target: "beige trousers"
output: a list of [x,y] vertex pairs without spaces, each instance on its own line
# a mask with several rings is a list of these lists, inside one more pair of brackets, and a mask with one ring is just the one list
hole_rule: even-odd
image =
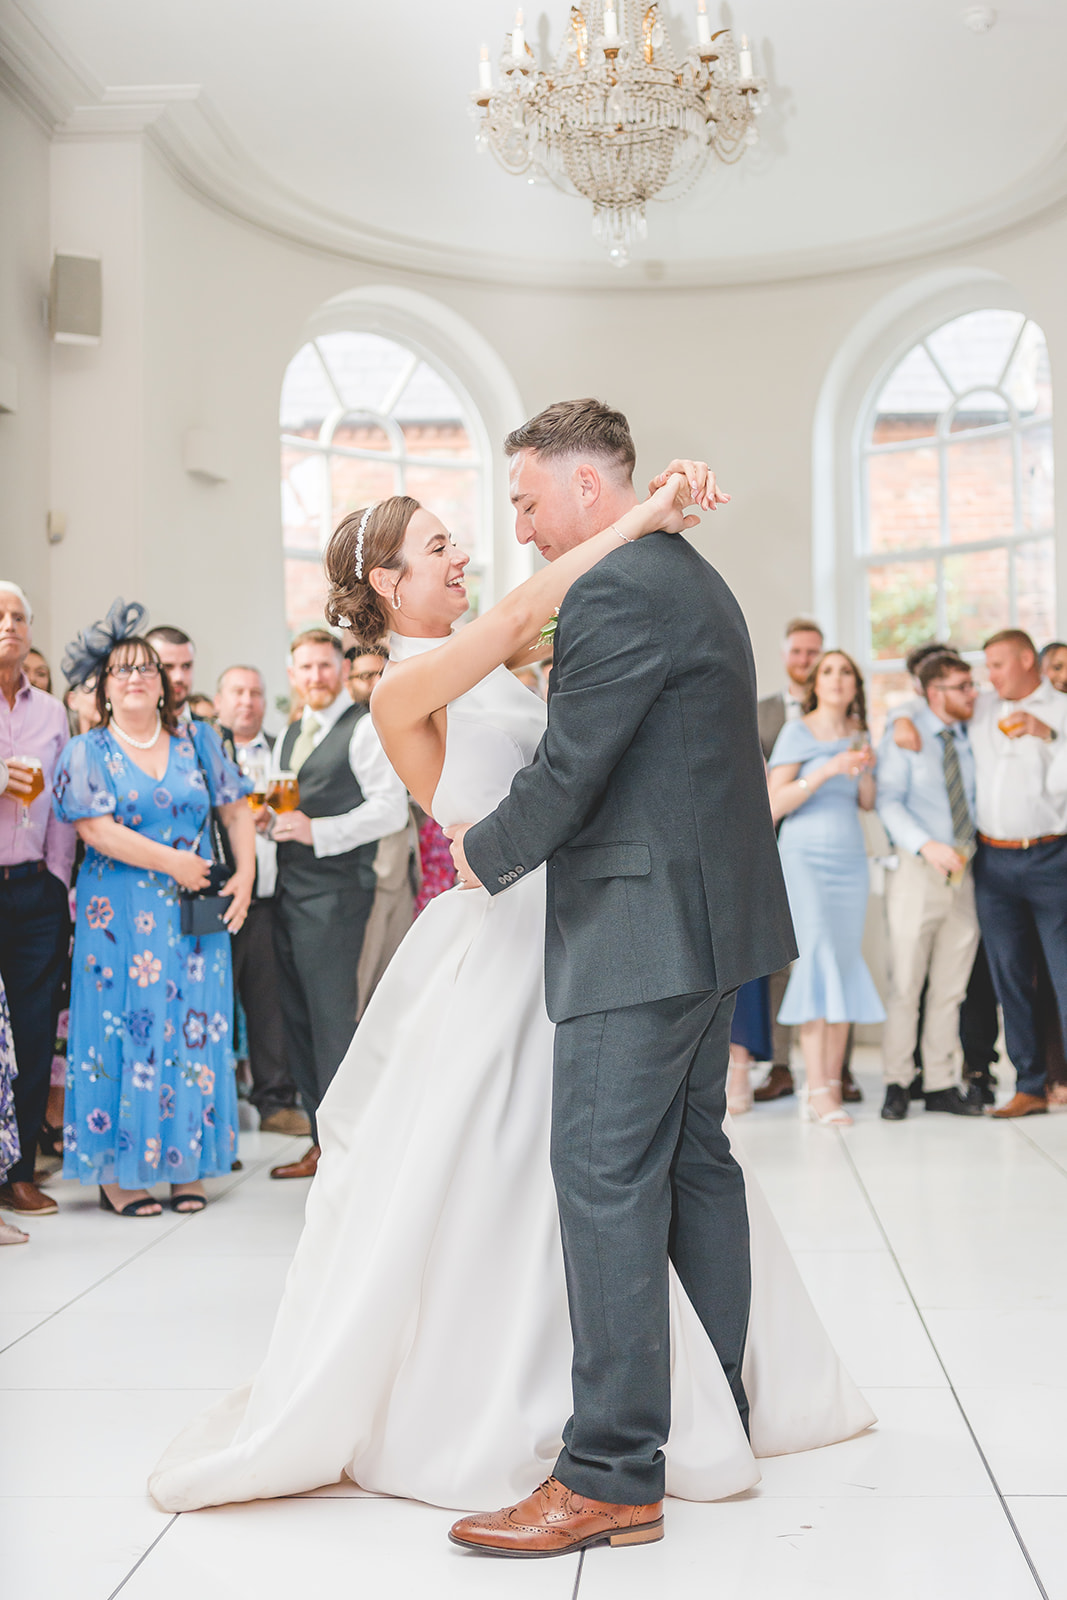
[[959,1008],[967,989],[979,937],[972,872],[969,867],[960,886],[954,887],[921,857],[900,853],[898,870],[887,873],[885,894],[891,985],[883,1036],[883,1072],[886,1083],[909,1086],[915,1073],[913,1055],[917,1039],[919,1009],[924,983],[927,987],[921,1043],[925,1090],[932,1093],[960,1083],[963,1058],[959,1032]]
[[417,836],[412,825],[379,841],[375,864],[378,884],[372,909],[367,924],[357,972],[358,994],[358,1021],[393,956],[412,924],[414,916],[414,895],[411,885],[409,866],[413,849],[417,860]]

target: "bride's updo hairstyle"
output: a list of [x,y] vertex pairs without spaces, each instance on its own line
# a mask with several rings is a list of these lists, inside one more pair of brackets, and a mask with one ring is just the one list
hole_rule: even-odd
[[407,529],[414,513],[421,508],[420,502],[409,496],[393,496],[375,505],[367,517],[360,542],[359,530],[368,508],[364,507],[346,516],[333,533],[325,551],[324,567],[328,582],[325,616],[329,624],[351,630],[360,644],[370,651],[380,645],[390,631],[389,602],[377,594],[369,581],[369,573],[378,567],[396,574],[397,585],[409,569],[402,553]]

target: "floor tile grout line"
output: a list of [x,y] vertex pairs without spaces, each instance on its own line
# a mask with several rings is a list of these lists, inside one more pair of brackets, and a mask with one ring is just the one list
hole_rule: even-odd
[[584,1562],[586,1552],[583,1548],[579,1553],[577,1567],[574,1584],[572,1591],[571,1600],[577,1600],[580,1585],[583,1572]]
[[167,1534],[173,1527],[181,1515],[176,1513],[139,1558],[108,1597],[108,1600],[114,1600]]
[[1050,1152],[1046,1150],[1021,1127],[1017,1123],[1012,1122],[1012,1131],[1026,1142],[1031,1149],[1041,1156],[1062,1176],[1067,1177],[1067,1169]]
[[969,1417],[894,1247],[880,1217],[847,1142],[841,1138],[840,1143],[864,1200],[879,1232],[882,1236],[937,1361],[944,1373],[951,1394],[988,1477],[1000,1506],[1030,1571],[1042,1600],[1051,1600],[1048,1593],[993,1470]]
[[[43,1317],[30,1328],[6,1345],[0,1348],[0,1355],[7,1353],[48,1323],[164,1242],[176,1236],[199,1213],[191,1212],[157,1237],[152,1239],[101,1277],[95,1280],[76,1295]],[[224,1199],[257,1173],[274,1158],[267,1156],[253,1167],[242,1173],[222,1191],[217,1200]]]

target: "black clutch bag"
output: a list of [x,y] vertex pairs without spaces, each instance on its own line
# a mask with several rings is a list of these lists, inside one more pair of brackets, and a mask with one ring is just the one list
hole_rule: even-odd
[[[179,890],[181,935],[199,937],[229,931],[223,919],[232,902],[233,896],[219,894],[220,890],[233,874],[234,868],[216,809],[211,807],[207,824],[212,854],[207,885],[199,891]],[[191,742],[210,798],[210,785],[193,736]]]

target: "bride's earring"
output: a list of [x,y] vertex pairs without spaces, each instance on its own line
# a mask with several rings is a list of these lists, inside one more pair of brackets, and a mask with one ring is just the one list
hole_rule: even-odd
[[392,603],[393,608],[397,610],[401,609],[401,603],[399,598],[398,589],[394,591]]

